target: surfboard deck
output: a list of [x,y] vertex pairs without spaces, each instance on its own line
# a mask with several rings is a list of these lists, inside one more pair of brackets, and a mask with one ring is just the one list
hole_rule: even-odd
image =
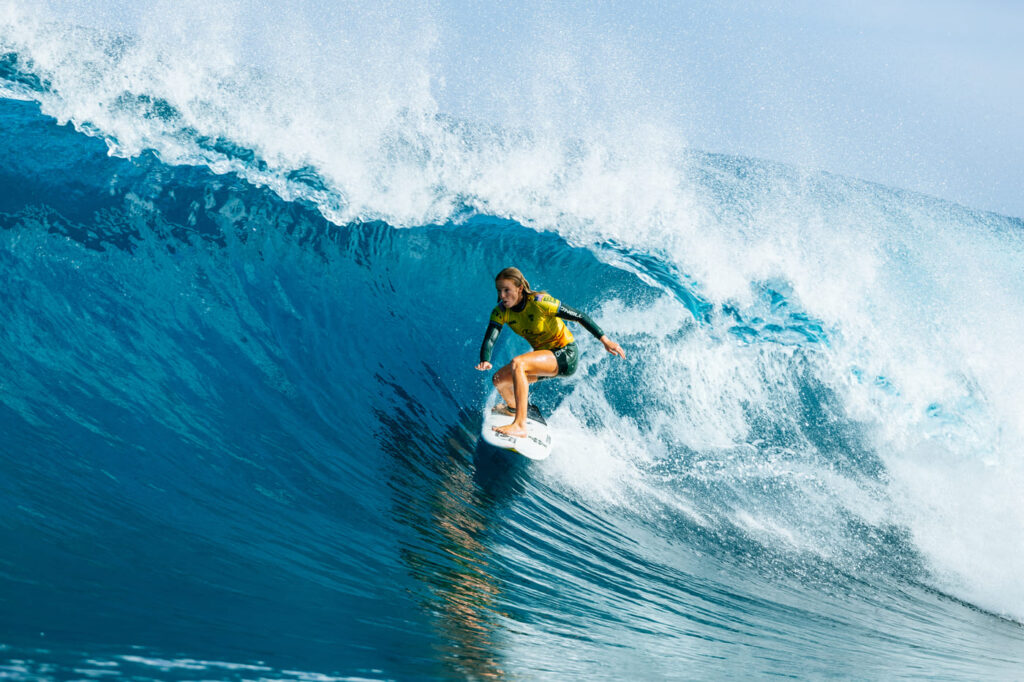
[[524,437],[516,437],[494,432],[493,427],[506,425],[513,422],[514,417],[499,409],[497,405],[486,407],[483,414],[483,422],[481,433],[483,440],[492,446],[517,453],[531,459],[538,460],[544,459],[550,454],[551,444],[551,438],[546,421],[537,407],[532,404],[528,406],[526,430],[528,434]]

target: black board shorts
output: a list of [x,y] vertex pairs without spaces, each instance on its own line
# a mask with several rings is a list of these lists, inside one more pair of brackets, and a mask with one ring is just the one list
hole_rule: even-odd
[[[567,345],[550,351],[555,355],[558,367],[558,376],[570,376],[576,371],[578,363],[579,355],[577,343],[575,341]],[[551,377],[541,377],[544,378],[553,378]]]

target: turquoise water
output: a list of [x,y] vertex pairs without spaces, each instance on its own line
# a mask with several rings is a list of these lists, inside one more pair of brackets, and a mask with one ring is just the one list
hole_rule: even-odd
[[[298,679],[638,679],[748,677],[1013,678],[1024,663],[1021,502],[1022,466],[1018,340],[1024,331],[1022,222],[867,183],[759,161],[659,146],[659,155],[582,137],[557,140],[403,109],[377,128],[372,143],[333,139],[334,160],[231,119],[231,86],[201,102],[143,81],[111,93],[22,44],[0,56],[0,262],[4,283],[0,298],[0,671],[9,678]],[[492,275],[509,263],[522,267],[533,284],[590,313],[629,353],[617,362],[580,329],[583,357],[575,377],[538,386],[533,399],[548,413],[556,442],[550,459],[531,463],[489,449],[477,439],[489,379],[473,369],[493,298]],[[502,362],[524,349],[520,339],[502,337],[495,357]],[[100,41],[116,68],[123,53]]]

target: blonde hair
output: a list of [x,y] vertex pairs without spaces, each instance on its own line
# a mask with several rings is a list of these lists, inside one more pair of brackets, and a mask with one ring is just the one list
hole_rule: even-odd
[[495,278],[495,283],[501,280],[507,280],[512,282],[521,290],[524,297],[531,297],[544,292],[536,292],[531,289],[529,283],[523,274],[518,268],[512,267],[506,267],[497,274]]

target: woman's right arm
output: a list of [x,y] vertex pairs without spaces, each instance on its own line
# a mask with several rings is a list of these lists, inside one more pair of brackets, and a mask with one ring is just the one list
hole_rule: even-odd
[[503,326],[491,320],[489,323],[480,351],[480,362],[475,368],[484,372],[492,368],[490,361],[494,345]]

